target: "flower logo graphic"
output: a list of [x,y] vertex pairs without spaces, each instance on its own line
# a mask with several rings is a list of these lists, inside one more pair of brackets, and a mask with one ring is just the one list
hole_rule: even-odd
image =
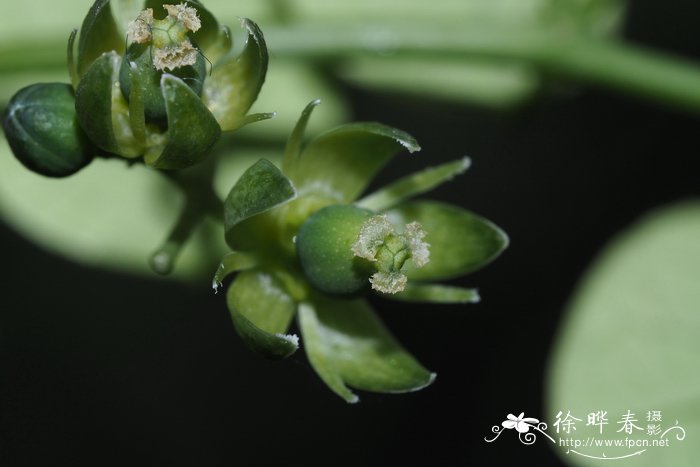
[[516,429],[520,433],[527,433],[531,427],[537,428],[536,427],[539,422],[539,420],[535,418],[524,418],[524,412],[521,412],[517,418],[512,414],[507,414],[507,420],[502,422],[502,426],[507,429]]
[[502,421],[501,426],[495,425],[490,430],[496,435],[490,439],[485,436],[484,440],[490,443],[496,440],[504,430],[508,430],[515,429],[518,433],[518,437],[521,443],[528,445],[534,444],[537,438],[536,434],[530,431],[530,429],[538,432],[555,444],[554,439],[546,433],[547,424],[535,418],[525,417],[525,413],[521,412],[517,417],[511,413],[507,415],[506,420]]

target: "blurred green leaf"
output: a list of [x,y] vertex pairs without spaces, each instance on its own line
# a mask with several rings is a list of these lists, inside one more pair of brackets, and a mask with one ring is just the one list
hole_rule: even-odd
[[238,275],[229,288],[227,294],[227,302],[236,331],[250,348],[268,358],[279,359],[288,357],[298,349],[298,336],[286,334],[294,314],[296,307],[295,303],[273,276],[263,271],[244,271]]
[[427,234],[424,240],[430,244],[430,261],[420,269],[409,262],[404,267],[409,280],[441,280],[460,276],[485,266],[496,258],[508,246],[508,237],[501,229],[489,221],[473,213],[452,205],[431,201],[416,201],[400,205],[385,212],[393,224],[400,228],[410,222],[416,221],[420,223]]
[[430,385],[434,380],[436,375],[428,371],[401,347],[365,302],[361,300],[335,300],[318,298],[314,304],[302,303],[299,308],[299,323],[307,356],[313,367],[328,387],[350,404],[360,400],[347,386],[372,392],[395,393],[415,391]]
[[[661,410],[663,430],[678,422],[688,433],[688,439],[682,442],[669,432],[669,447],[651,448],[626,465],[645,466],[696,466],[700,445],[690,436],[700,430],[700,415],[698,411],[700,342],[698,335],[700,316],[700,201],[690,201],[659,210],[643,218],[611,242],[596,259],[579,284],[564,316],[553,350],[548,373],[548,411],[553,418],[559,410],[571,412],[579,417],[598,410],[607,410],[610,423],[605,432],[605,438],[620,439],[632,436],[618,430],[614,420],[630,409],[645,429],[647,411]],[[559,452],[571,466],[598,466],[600,462]],[[629,448],[605,447],[607,457],[631,453]],[[586,454],[602,455],[589,449],[582,450]]]

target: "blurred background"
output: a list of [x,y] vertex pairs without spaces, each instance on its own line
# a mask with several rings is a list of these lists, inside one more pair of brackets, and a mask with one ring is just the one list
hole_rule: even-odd
[[[679,282],[686,293],[700,280],[699,241],[677,244],[678,255],[691,258],[690,267],[643,291],[630,278],[619,290],[637,297],[638,323],[656,323],[649,316],[668,313],[670,321],[646,348],[638,333],[650,330],[619,326],[613,309],[605,317],[610,334],[575,335],[577,330],[596,330],[585,324],[590,281],[581,282],[589,268],[602,275],[596,257],[637,234],[627,231],[652,210],[699,196],[698,97],[689,85],[700,62],[700,4],[693,1],[529,1],[431,2],[429,14],[416,2],[292,2],[241,2],[240,9],[221,1],[205,2],[224,24],[235,25],[237,15],[259,20],[271,50],[270,75],[254,111],[279,111],[277,120],[256,124],[220,145],[235,157],[223,162],[220,191],[231,188],[233,174],[259,157],[274,157],[304,104],[317,97],[324,99],[310,129],[312,134],[346,120],[377,120],[415,135],[424,151],[398,156],[373,184],[378,186],[422,167],[469,155],[474,163],[466,174],[429,195],[462,206],[491,219],[509,234],[512,245],[494,264],[455,283],[480,289],[482,303],[468,306],[410,305],[372,299],[373,305],[404,346],[439,377],[432,387],[406,396],[361,393],[361,403],[348,406],[324,387],[301,352],[282,362],[268,362],[247,350],[234,331],[222,296],[212,294],[209,283],[220,249],[209,225],[183,255],[180,275],[168,281],[149,273],[146,259],[166,234],[181,200],[150,173],[108,162],[96,163],[69,180],[47,180],[23,170],[3,141],[0,156],[0,245],[3,263],[0,303],[0,464],[10,466],[79,465],[494,465],[588,465],[541,441],[527,447],[506,434],[490,445],[483,440],[511,412],[553,422],[557,410],[607,404],[611,412],[628,410],[621,402],[640,398],[638,410],[673,410],[686,428],[699,421],[697,403],[700,384],[692,371],[697,368],[698,301],[659,305]],[[80,0],[65,8],[49,1],[12,4],[3,0],[5,15],[0,50],[0,107],[18,88],[41,80],[69,81],[62,67],[68,31],[81,21],[91,2]],[[375,23],[430,36],[418,26],[464,29],[466,36],[436,37],[437,53],[404,52],[378,32],[370,52],[341,45],[337,56],[315,43],[332,20],[351,30]],[[512,50],[520,26],[572,43],[568,57]],[[627,465],[691,465],[698,436],[689,429],[688,439],[662,453],[623,462]],[[616,353],[633,349],[659,359],[627,372],[614,366]],[[683,211],[697,233],[697,204]],[[641,48],[655,50],[653,59],[628,59]],[[645,291],[662,297],[644,314]],[[636,382],[634,387],[603,377],[615,374]],[[489,38],[513,35],[508,47]],[[479,23],[483,42],[467,27]],[[455,53],[462,39],[474,42]],[[588,66],[604,55],[611,62]],[[663,270],[660,263],[648,263],[649,269]]]

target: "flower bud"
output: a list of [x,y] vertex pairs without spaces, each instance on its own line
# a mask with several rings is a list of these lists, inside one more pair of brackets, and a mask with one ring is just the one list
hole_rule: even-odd
[[[125,100],[129,102],[131,94],[132,82],[138,82],[142,87],[142,95],[146,122],[163,123],[167,120],[166,105],[161,86],[161,79],[164,72],[154,67],[153,62],[154,50],[153,46],[140,44],[132,44],[127,51],[125,58],[122,60],[119,72],[119,85]],[[194,65],[181,66],[168,73],[179,78],[200,97],[206,73],[206,63],[202,55],[197,53]]]
[[73,89],[70,85],[59,83],[43,83],[29,86],[19,91],[10,101],[3,119],[3,126],[7,140],[14,154],[21,163],[34,172],[53,177],[64,177],[77,172],[92,160],[95,150],[77,122],[75,108]]
[[131,1],[128,8],[113,0],[96,0],[83,22],[79,36],[75,32],[69,37],[68,54],[69,70],[75,91],[75,105],[79,124],[89,139],[105,153],[142,161],[150,167],[167,170],[185,169],[201,162],[207,157],[223,132],[234,131],[249,123],[271,118],[273,114],[246,115],[264,83],[268,57],[263,35],[255,23],[246,19],[240,21],[247,34],[246,44],[239,55],[232,54],[232,37],[228,27],[219,25],[215,17],[197,0],[171,4],[166,1]]
[[181,79],[200,97],[206,73],[206,62],[198,48],[187,35],[201,29],[201,23],[196,9],[183,4],[162,6],[169,13],[162,19],[154,19],[153,9],[149,8],[141,12],[136,19],[128,25],[127,38],[131,42],[121,63],[119,74],[119,85],[125,99],[130,100],[132,82],[138,83],[141,87],[145,116],[147,121],[164,123],[167,117],[165,101],[160,86],[163,73],[167,72]]

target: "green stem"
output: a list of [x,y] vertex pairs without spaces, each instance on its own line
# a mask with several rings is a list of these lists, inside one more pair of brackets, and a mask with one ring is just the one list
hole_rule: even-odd
[[204,163],[186,170],[176,171],[158,171],[182,189],[185,195],[185,205],[173,228],[162,246],[158,248],[150,258],[150,265],[156,273],[164,275],[170,274],[181,251],[195,230],[208,214],[223,224],[223,203],[214,191],[212,183],[214,171],[216,165],[213,157],[209,157]]
[[345,56],[380,55],[389,60],[393,57],[414,57],[464,59],[476,58],[517,61],[534,66],[541,71],[612,88],[662,103],[675,105],[696,112],[700,111],[700,68],[697,64],[617,40],[580,37],[566,37],[541,31],[519,30],[504,31],[500,28],[442,29],[368,26],[338,28],[307,25],[303,27],[279,27],[266,29],[267,42],[276,56],[303,59],[337,59]]
[[191,236],[196,227],[200,224],[203,219],[205,214],[200,209],[199,205],[188,200],[175,225],[171,231],[163,245],[154,252],[150,259],[151,268],[157,273],[163,275],[167,275],[171,273],[176,260],[184,245]]
[[[612,38],[605,39],[557,34],[543,29],[505,29],[500,24],[483,24],[477,27],[446,27],[438,28],[423,24],[398,26],[365,24],[361,26],[344,25],[292,24],[266,27],[265,34],[269,48],[276,57],[303,60],[335,60],[357,56],[378,56],[389,60],[393,57],[451,58],[456,60],[483,59],[521,63],[547,73],[607,87],[654,101],[687,109],[694,112],[700,112],[700,66],[696,63]],[[62,40],[48,43],[22,43],[21,48],[11,45],[0,46],[0,74],[64,66],[65,48]]]
[[381,294],[383,297],[394,300],[407,302],[428,303],[455,304],[462,304],[477,303],[481,300],[477,289],[471,289],[453,286],[436,284],[415,284],[409,281],[404,291],[394,294]]

